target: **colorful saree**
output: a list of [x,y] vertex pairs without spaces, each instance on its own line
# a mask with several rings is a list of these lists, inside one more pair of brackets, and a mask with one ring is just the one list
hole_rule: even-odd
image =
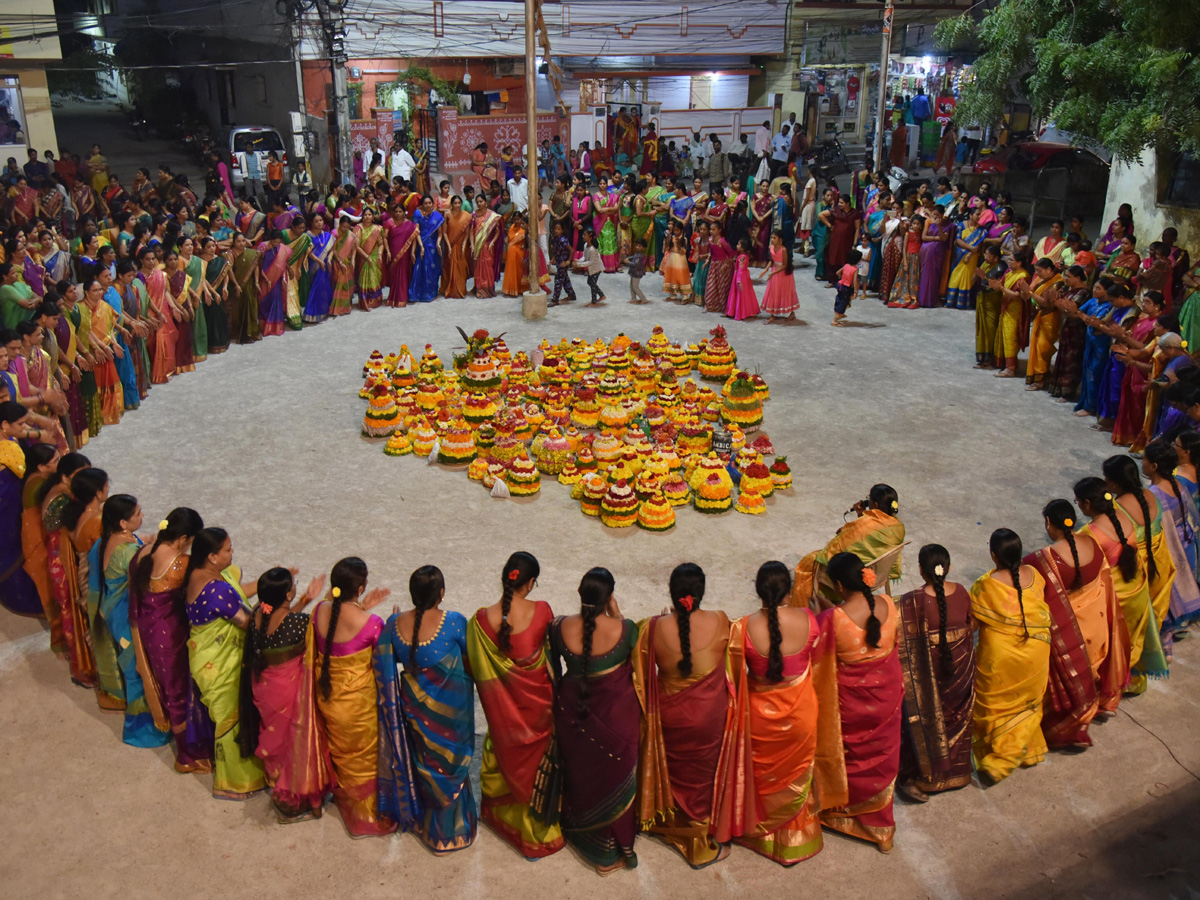
[[[93,369],[103,424],[110,425],[119,423],[125,407],[123,389],[114,359],[102,361],[98,359]],[[91,345],[104,347],[110,350],[117,346],[114,329],[116,315],[112,307],[105,301],[101,301],[93,308],[85,305],[89,313]]]
[[24,452],[16,440],[0,440],[0,605],[14,613],[26,616],[44,616],[44,611],[37,586],[25,570],[22,549],[22,488],[25,471]]
[[192,324],[192,334],[194,362],[200,362],[206,359],[208,350],[207,324],[203,310],[204,261],[194,254],[186,260],[180,255],[179,262],[180,268],[186,273],[188,290],[197,296],[191,298],[196,314]]
[[258,323],[260,333],[264,336],[277,336],[283,334],[286,303],[286,275],[289,253],[288,249],[282,244],[272,247],[270,243],[265,243],[259,246],[262,287],[258,309]]
[[[1157,513],[1150,526],[1150,549],[1155,565],[1155,573],[1149,576],[1149,590],[1153,615],[1152,625],[1161,632],[1169,617],[1176,568],[1169,549],[1168,541],[1163,525],[1164,520],[1163,507],[1159,503]],[[1150,571],[1146,550],[1145,527],[1135,525],[1133,529],[1138,551],[1139,565]],[[1134,671],[1135,678],[1140,675],[1164,679],[1169,674],[1167,665],[1156,671],[1148,664],[1150,659],[1144,659]],[[1167,631],[1165,639],[1160,638],[1165,663],[1169,663],[1171,652],[1171,632]],[[1184,577],[1191,577],[1190,572]]]
[[[1125,446],[1132,444],[1137,438],[1141,430],[1145,417],[1150,375],[1138,366],[1130,364],[1125,366],[1120,389],[1120,397],[1112,434],[1112,443]],[[1140,345],[1147,345],[1152,339],[1156,319],[1148,316],[1137,318],[1130,330],[1129,337]]]
[[313,258],[308,263],[308,294],[303,300],[302,324],[317,324],[328,318],[333,300],[333,288],[328,260],[335,233],[323,231],[311,236]]
[[382,305],[384,276],[383,261],[384,236],[382,227],[376,223],[368,227],[360,226],[357,238],[358,248],[364,255],[359,262],[357,280],[360,308],[364,310],[374,309]]
[[152,342],[154,351],[150,375],[151,384],[165,384],[176,371],[175,350],[178,339],[178,334],[169,300],[167,276],[163,270],[156,269],[145,277],[144,284],[152,307],[161,319],[161,324],[148,340]]
[[967,249],[955,244],[953,248],[952,264],[945,305],[963,309],[969,308],[974,298],[974,288],[980,253],[980,247],[987,234],[987,229],[980,227],[970,227],[969,223],[963,223],[956,239],[969,244]]
[[388,268],[388,287],[387,306],[392,307],[400,307],[407,304],[409,297],[409,289],[413,266],[413,244],[418,238],[418,230],[415,224],[408,219],[402,222],[389,224],[387,229],[390,261]]
[[205,326],[208,339],[208,351],[213,354],[224,353],[229,347],[229,315],[225,301],[221,296],[221,289],[227,285],[230,272],[228,270],[229,262],[219,255],[205,263],[205,280],[212,290],[213,294],[203,306]]
[[724,673],[732,700],[725,723],[714,799],[715,839],[720,843],[733,840],[782,865],[789,866],[812,857],[823,848],[815,775],[818,740],[818,705],[811,662],[819,631],[816,619],[809,611],[810,634],[806,647],[784,658],[783,680],[775,684],[765,680],[766,660],[749,641],[745,617],[732,624]]
[[77,575],[81,592],[85,600],[90,642],[94,656],[97,676],[96,687],[98,704],[101,709],[116,711],[125,709],[124,690],[115,648],[115,642],[98,611],[100,597],[98,580],[92,577],[91,552],[101,534],[101,520],[98,512],[77,524],[72,540],[78,563]]
[[374,653],[375,676],[379,687],[379,712],[381,727],[379,781],[380,813],[398,822],[402,830],[414,829],[433,853],[445,853],[471,846],[476,836],[478,815],[469,775],[474,752],[474,706],[473,683],[466,669],[466,618],[457,612],[446,611],[433,638],[418,644],[416,669],[409,669],[410,643],[400,635],[397,615],[389,620]]
[[409,299],[413,302],[430,302],[438,295],[442,266],[438,243],[438,230],[444,221],[443,215],[435,210],[426,216],[423,211],[419,210],[413,214],[413,221],[419,229],[423,252],[414,263],[412,278],[409,288]]
[[444,257],[440,288],[442,296],[449,298],[464,298],[466,294],[466,283],[470,273],[468,262],[468,232],[472,224],[472,214],[460,210],[459,214],[447,213],[445,220],[444,236],[450,252]]
[[896,636],[904,690],[900,772],[901,784],[908,783],[923,792],[937,792],[961,788],[971,782],[971,730],[975,700],[975,649],[970,596],[960,585],[946,592],[947,623],[946,642],[950,649],[951,664],[949,674],[942,667],[937,600],[922,587],[903,595],[897,604],[901,626]]
[[180,318],[176,320],[178,339],[175,349],[175,357],[176,373],[190,372],[195,370],[194,343],[193,339],[195,307],[189,301],[186,289],[187,277],[183,271],[178,271],[169,277],[169,290],[179,306],[187,310],[191,318]]
[[972,733],[973,755],[977,769],[996,783],[1003,780],[1019,766],[1032,766],[1044,760],[1047,747],[1041,728],[1042,706],[1048,683],[1051,648],[1051,617],[1045,598],[1045,580],[1035,572],[1033,585],[1022,591],[1023,614],[1014,588],[995,579],[993,569],[976,580],[971,590],[972,614],[979,624],[975,713]]
[[307,301],[309,285],[307,262],[308,253],[312,246],[312,239],[308,232],[304,232],[287,244],[287,274],[285,290],[285,325],[292,330],[301,330],[303,326],[303,307]]
[[63,632],[63,626],[60,608],[53,595],[51,586],[45,533],[38,496],[45,481],[45,476],[35,475],[24,480],[21,490],[21,508],[20,537],[23,559],[23,568],[35,586],[43,613],[49,626],[51,651],[63,654],[67,648]]
[[547,603],[539,603],[532,624],[521,633],[513,634],[511,656],[497,648],[496,637],[483,609],[470,619],[467,629],[467,649],[470,669],[489,727],[481,751],[481,817],[505,840],[527,858],[541,858],[559,851],[565,843],[557,819],[545,823],[533,810],[533,804],[545,802],[545,779],[538,776],[544,760],[551,769],[558,754],[554,739],[554,688],[544,636],[553,616]]
[[637,813],[642,830],[654,834],[681,853],[694,868],[716,861],[721,845],[711,836],[714,828],[714,793],[730,700],[724,663],[730,623],[723,613],[718,613],[722,620],[715,639],[706,647],[692,649],[693,672],[686,677],[679,674],[676,660],[668,665],[658,658],[655,643],[657,616],[644,621],[640,626],[638,642],[633,657],[633,680],[642,712],[642,724]]
[[1032,318],[1026,383],[1041,383],[1051,371],[1051,358],[1055,352],[1063,317],[1062,312],[1052,305],[1043,305],[1045,295],[1061,283],[1061,276],[1057,275],[1048,280],[1033,285],[1033,301],[1035,305],[1035,312]]
[[706,311],[725,313],[728,303],[736,266],[736,252],[723,237],[710,238],[709,247],[709,258],[703,295]]
[[357,238],[353,231],[339,232],[334,233],[332,245],[327,252],[328,264],[332,287],[332,298],[329,312],[330,316],[348,315],[351,311],[354,293],[356,288],[355,269],[355,258],[357,246]]
[[500,237],[500,216],[483,206],[472,218],[469,237],[470,253],[473,265],[474,288],[476,297],[486,298],[495,296],[495,287]]
[[1178,574],[1173,582],[1168,616],[1163,628],[1164,633],[1185,627],[1200,618],[1200,592],[1197,587],[1195,575],[1197,561],[1197,527],[1200,523],[1200,512],[1196,505],[1195,496],[1186,484],[1176,478],[1180,499],[1176,500],[1175,493],[1151,484],[1150,489],[1155,495],[1163,512],[1163,534]]
[[88,636],[90,627],[81,597],[76,553],[69,534],[62,522],[62,513],[71,496],[65,490],[49,500],[45,505],[42,522],[46,536],[48,565],[52,595],[58,605],[72,681],[84,687],[94,687],[97,683],[96,663]]
[[[820,636],[814,651],[813,671],[818,695],[822,700],[819,721],[818,793],[822,826],[890,849],[895,832],[893,804],[895,782],[899,771],[904,683],[897,647],[897,609],[889,596],[875,593],[876,615],[887,610],[878,648],[868,646],[865,632],[840,608],[827,609],[819,615]],[[842,755],[827,756],[833,727],[842,745]],[[830,684],[835,685],[836,703],[831,702]],[[836,727],[832,712],[837,709]]]
[[[905,526],[895,517],[876,509],[868,509],[861,517],[843,526],[824,549],[808,554],[797,564],[789,605],[796,607],[807,607],[817,590],[831,602],[839,599],[829,589],[818,584],[816,579],[818,566],[823,568],[833,556],[840,552],[853,552],[865,565],[903,543],[905,539]],[[898,554],[889,575],[890,581],[900,579],[902,572],[901,558]]]
[[236,283],[232,286],[228,303],[230,318],[230,339],[240,344],[246,344],[256,342],[262,338],[258,325],[259,305],[259,289],[256,275],[259,251],[248,245],[233,262],[233,278]]
[[613,200],[609,195],[601,191],[593,195],[593,225],[596,235],[598,247],[603,263],[605,272],[611,273],[616,272],[620,262],[618,251],[617,210],[611,208]]

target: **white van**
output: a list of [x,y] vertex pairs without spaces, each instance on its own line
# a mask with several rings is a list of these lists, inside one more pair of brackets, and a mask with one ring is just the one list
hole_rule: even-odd
[[267,153],[274,150],[284,165],[284,183],[288,185],[289,173],[287,168],[288,157],[282,137],[275,128],[267,126],[233,126],[229,136],[229,152],[232,162],[232,170],[231,174],[233,186],[236,190],[244,186],[247,154],[253,152],[257,157],[259,170],[265,188],[266,177]]

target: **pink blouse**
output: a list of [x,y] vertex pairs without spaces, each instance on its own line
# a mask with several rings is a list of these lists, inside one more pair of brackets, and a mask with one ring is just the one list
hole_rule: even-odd
[[[792,654],[783,655],[783,678],[791,678],[802,674],[808,670],[812,651],[819,634],[819,627],[813,611],[805,609],[809,619],[809,634],[804,647]],[[747,635],[745,643],[745,657],[747,666],[751,675],[758,679],[766,678],[769,658],[759,652]]]
[[[357,634],[348,641],[340,642],[334,641],[329,655],[338,657],[351,655],[369,647],[375,646],[384,627],[384,623],[382,619],[371,613],[367,622]],[[315,646],[318,653],[325,653],[326,641],[315,626],[317,615],[317,609],[329,601],[322,601],[313,612]]]

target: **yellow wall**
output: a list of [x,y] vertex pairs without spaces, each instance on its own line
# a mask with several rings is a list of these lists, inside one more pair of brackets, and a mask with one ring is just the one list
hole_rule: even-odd
[[[53,0],[0,0],[0,20],[9,21],[11,17],[31,17],[13,30],[28,33],[35,28],[37,33],[55,31],[54,8]],[[61,49],[58,37],[49,37],[34,41],[23,41],[5,45],[3,29],[0,29],[0,54],[9,55],[18,60],[36,59],[51,60],[61,59]]]
[[25,124],[26,134],[30,147],[38,149],[40,154],[49,148],[58,154],[58,144],[47,85],[45,70],[25,70],[17,73],[20,80],[26,120]]
[[[37,65],[38,60],[53,61],[61,59],[61,48],[56,36],[33,41],[5,42],[4,30],[0,27],[0,75],[14,75],[19,78],[26,121],[22,122],[30,146],[42,151],[52,149],[57,153],[58,147],[45,71]],[[28,33],[31,28],[41,31],[53,31],[55,27],[53,0],[0,0],[0,21],[9,17],[29,17],[19,30]]]

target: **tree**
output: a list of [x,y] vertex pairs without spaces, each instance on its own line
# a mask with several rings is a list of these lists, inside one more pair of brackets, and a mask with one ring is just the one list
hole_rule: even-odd
[[1025,96],[1038,116],[1053,116],[1058,127],[1101,143],[1121,161],[1132,162],[1147,148],[1173,153],[1200,153],[1200,60],[1195,51],[1200,45],[1200,2],[1193,0],[1001,0],[977,22],[966,14],[939,22],[934,37],[943,48],[958,49],[977,41],[981,53],[974,66],[974,80],[966,86],[955,112],[960,121],[997,122],[1010,98]]

